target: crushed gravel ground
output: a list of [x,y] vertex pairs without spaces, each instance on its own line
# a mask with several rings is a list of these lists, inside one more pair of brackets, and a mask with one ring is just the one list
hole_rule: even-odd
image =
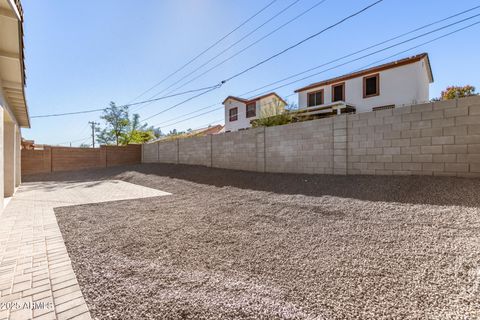
[[480,319],[480,181],[475,179],[424,177],[324,176],[253,173],[187,166],[153,164],[71,173],[60,173],[28,178],[35,180],[81,180],[114,178],[170,192],[171,196],[57,208],[56,215],[85,298],[93,316],[101,319]]

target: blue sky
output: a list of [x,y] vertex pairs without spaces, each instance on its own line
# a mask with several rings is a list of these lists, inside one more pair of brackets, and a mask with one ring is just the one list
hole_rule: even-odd
[[[122,105],[129,102],[227,33],[272,0],[170,0],[116,1],[112,0],[54,1],[23,0],[25,15],[25,45],[27,76],[27,96],[30,116],[107,107],[110,100]],[[239,95],[290,75],[321,64],[426,24],[478,5],[480,1],[386,0],[370,10],[269,62],[227,83],[221,88],[161,114],[147,121],[152,125],[160,124],[162,131],[167,132],[174,128],[181,130],[223,122],[223,113],[221,109],[172,126],[165,126],[176,121],[169,120],[221,101],[228,95]],[[190,83],[178,92],[212,85],[244,69],[373,2],[373,0],[327,0],[300,18],[209,73]],[[479,88],[480,65],[478,61],[480,24],[471,28],[395,57],[391,60],[423,52],[429,52],[435,80],[430,89],[431,97],[439,96],[441,90],[449,85],[471,84]],[[197,67],[272,17],[276,18],[200,70],[195,75],[230,56],[321,0],[277,0],[275,3],[184,70],[144,96],[139,100],[149,98]],[[32,129],[23,129],[23,136],[38,143],[74,145],[90,141],[88,121],[101,122],[97,113],[51,118],[32,119]],[[309,83],[347,73],[470,23],[480,21],[480,16],[468,22],[341,67],[277,90],[281,96],[292,95],[293,90]],[[141,118],[146,118],[189,97],[186,95],[149,104],[139,110]],[[428,30],[480,13],[479,9],[434,27]],[[296,95],[288,97],[288,101],[296,103]],[[292,6],[281,14],[277,13],[294,2]],[[220,106],[204,110],[215,110]]]

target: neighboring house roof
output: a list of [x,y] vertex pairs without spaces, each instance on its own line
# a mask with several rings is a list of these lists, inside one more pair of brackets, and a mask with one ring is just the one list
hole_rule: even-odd
[[266,94],[249,99],[246,99],[233,96],[229,96],[222,102],[224,105],[226,101],[230,99],[234,100],[247,104],[253,102],[255,102],[262,99],[273,95],[286,105],[287,105],[287,102],[275,92],[271,92]]
[[423,53],[418,55],[398,60],[384,64],[370,68],[351,73],[319,82],[313,83],[307,86],[295,90],[296,93],[318,87],[336,83],[359,77],[378,72],[398,67],[417,62],[423,59],[426,60],[428,75],[431,84],[433,81],[433,75],[428,55],[427,53]]
[[24,87],[26,82],[24,58],[23,27],[23,12],[21,4],[19,0],[0,0],[0,24],[2,27],[0,30],[0,39],[5,40],[0,43],[0,83],[6,99],[13,115],[21,127],[30,127],[30,122],[26,100]]
[[198,136],[212,135],[221,133],[224,129],[224,126],[219,124],[220,125],[215,125],[207,127],[194,130],[191,131],[180,135],[174,136],[164,136],[154,140],[149,141],[148,143],[154,143],[159,141],[172,140],[183,138],[186,138]]
[[201,134],[206,135],[217,134],[222,130],[224,126],[222,125],[213,125],[215,126],[211,126],[199,129],[193,130],[187,135],[197,135]]

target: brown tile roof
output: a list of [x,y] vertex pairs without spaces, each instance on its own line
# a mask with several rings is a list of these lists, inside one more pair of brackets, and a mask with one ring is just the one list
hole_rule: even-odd
[[287,105],[287,102],[276,93],[275,92],[271,92],[260,96],[249,99],[246,99],[233,96],[229,96],[221,103],[225,104],[225,102],[229,99],[235,100],[246,104],[252,102],[254,102],[269,96],[273,95],[275,96],[286,105]]
[[319,82],[313,83],[307,86],[295,90],[296,93],[314,88],[331,84],[344,81],[366,75],[398,67],[417,62],[425,58],[427,61],[427,66],[429,74],[430,80],[433,83],[433,76],[429,60],[428,53],[423,53],[414,56],[398,60],[377,66],[344,75]]

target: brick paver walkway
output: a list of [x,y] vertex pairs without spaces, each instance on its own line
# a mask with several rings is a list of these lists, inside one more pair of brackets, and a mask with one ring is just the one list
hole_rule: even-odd
[[90,315],[76,278],[54,213],[53,208],[63,206],[168,195],[168,193],[118,180],[106,180],[87,182],[39,182],[22,184],[11,201],[0,215],[0,319],[90,319]]

